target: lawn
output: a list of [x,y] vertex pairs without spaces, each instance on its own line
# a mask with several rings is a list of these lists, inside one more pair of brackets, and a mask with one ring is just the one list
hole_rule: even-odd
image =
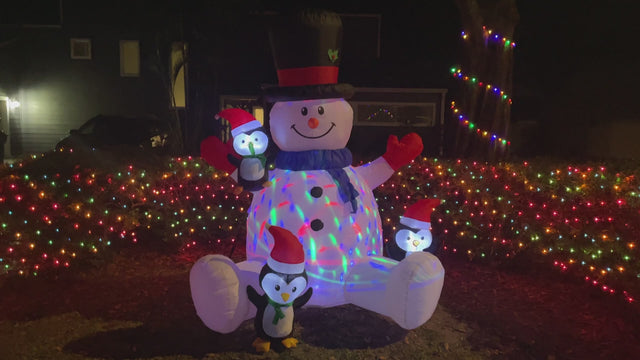
[[222,253],[240,261],[244,257],[243,224],[250,199],[247,194],[233,195],[231,180],[197,159],[136,158],[127,163],[103,156],[81,157],[65,153],[49,153],[0,170],[0,309],[0,359],[41,358],[70,359],[95,358],[210,358],[231,359],[254,358],[382,359],[433,358],[466,359],[503,358],[632,358],[640,349],[637,296],[640,270],[637,243],[640,197],[637,167],[631,165],[569,164],[547,161],[488,164],[464,160],[420,159],[401,171],[376,192],[387,237],[406,205],[425,197],[436,197],[445,201],[435,214],[434,233],[445,243],[439,255],[447,271],[441,302],[433,318],[419,329],[405,331],[386,318],[352,306],[324,309],[303,309],[296,317],[300,347],[284,353],[254,354],[250,345],[254,337],[251,321],[229,335],[218,335],[204,327],[197,317],[189,296],[188,269],[195,259],[206,253]]

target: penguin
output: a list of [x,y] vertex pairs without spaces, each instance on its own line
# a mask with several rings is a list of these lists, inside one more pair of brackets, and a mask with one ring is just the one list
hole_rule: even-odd
[[431,222],[430,218],[433,211],[442,201],[438,199],[423,199],[408,207],[404,215],[400,217],[400,222],[393,241],[390,241],[387,245],[387,252],[390,258],[400,261],[413,252],[424,251],[434,254],[440,245],[438,239],[433,237],[431,231]]
[[216,115],[217,119],[222,118],[226,119],[230,123],[233,140],[232,145],[234,150],[240,158],[231,153],[227,154],[227,158],[230,163],[237,168],[237,173],[238,183],[237,194],[243,190],[252,191],[257,191],[271,184],[268,179],[267,159],[265,153],[269,145],[269,139],[263,126],[249,113],[241,109],[235,108],[231,108],[222,111]]
[[291,348],[297,346],[298,340],[292,337],[293,328],[294,312],[308,302],[313,292],[313,288],[307,288],[308,278],[304,266],[304,253],[302,245],[294,235],[286,229],[275,226],[269,226],[268,230],[274,238],[274,246],[266,263],[261,270],[259,277],[259,285],[264,292],[261,296],[250,284],[246,289],[249,300],[256,306],[257,312],[254,321],[255,330],[258,336],[251,345],[259,352],[269,352],[272,342],[274,349]]

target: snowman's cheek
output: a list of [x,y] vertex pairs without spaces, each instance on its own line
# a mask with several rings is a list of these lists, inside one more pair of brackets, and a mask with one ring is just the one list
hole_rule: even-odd
[[289,134],[291,131],[291,124],[282,122],[280,123],[272,123],[271,131],[271,135],[273,140],[278,146],[282,148],[287,146],[291,140],[291,135]]

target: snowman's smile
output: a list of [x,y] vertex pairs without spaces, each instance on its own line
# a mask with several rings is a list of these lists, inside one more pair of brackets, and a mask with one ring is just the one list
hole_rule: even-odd
[[323,137],[329,133],[336,125],[335,123],[331,122],[331,127],[324,133],[318,136],[307,136],[301,133],[296,129],[295,124],[290,126],[299,136],[309,139],[315,139]]

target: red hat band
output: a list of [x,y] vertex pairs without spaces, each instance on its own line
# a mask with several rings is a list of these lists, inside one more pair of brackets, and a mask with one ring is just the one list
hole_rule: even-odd
[[279,82],[279,86],[283,87],[296,86],[318,85],[327,84],[336,84],[338,80],[339,67],[335,66],[312,66],[310,67],[279,69],[277,72]]

